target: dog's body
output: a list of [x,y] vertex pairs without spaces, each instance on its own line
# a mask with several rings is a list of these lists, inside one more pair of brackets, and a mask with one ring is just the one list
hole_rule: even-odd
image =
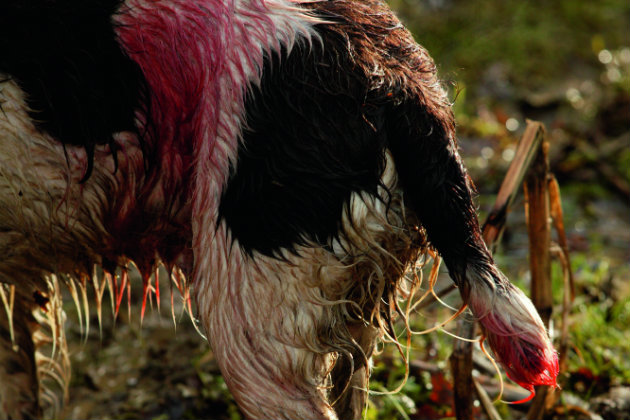
[[444,258],[450,272],[510,376],[524,386],[555,383],[557,361],[542,324],[530,302],[499,273],[481,239],[469,181],[457,151],[452,114],[430,58],[382,3],[375,1],[205,0],[61,0],[32,5],[10,0],[0,28],[0,106],[0,281],[4,296],[15,293],[15,303],[0,321],[0,417],[16,418],[40,415],[33,340],[33,309],[47,306],[55,290],[53,273],[81,280],[99,266],[110,276],[133,260],[147,280],[158,263],[183,271],[190,280],[201,320],[227,383],[244,413],[251,418],[358,418],[365,401],[369,359],[377,338],[388,331],[398,298],[410,288],[403,276],[426,247],[425,236]]

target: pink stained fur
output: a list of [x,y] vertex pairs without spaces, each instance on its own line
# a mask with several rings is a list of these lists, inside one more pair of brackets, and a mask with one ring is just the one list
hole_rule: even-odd
[[[116,19],[118,24],[117,33],[126,52],[140,66],[149,88],[148,106],[139,118],[147,122],[147,141],[149,149],[162,159],[159,179],[146,184],[162,183],[165,195],[182,185],[186,188],[192,205],[193,250],[195,257],[193,280],[200,290],[209,290],[207,296],[197,296],[199,305],[208,308],[213,300],[211,287],[206,288],[216,274],[231,264],[218,248],[227,241],[216,241],[216,221],[218,201],[229,171],[229,164],[234,158],[240,132],[245,86],[258,80],[264,51],[278,50],[281,44],[290,48],[296,37],[294,28],[278,28],[269,11],[270,4],[255,0],[248,2],[226,2],[215,0],[156,2],[133,0],[125,5]],[[487,340],[511,379],[532,392],[535,385],[554,385],[558,370],[557,356],[535,311],[528,307],[525,297],[510,289],[506,296],[486,291],[477,296],[473,287],[469,304],[484,329]]]
[[[266,298],[260,292],[247,296],[255,300],[246,306],[242,299],[221,309],[226,300],[224,294],[228,289],[240,294],[248,286],[252,273],[247,264],[230,251],[229,241],[217,223],[217,212],[220,196],[230,171],[230,162],[234,162],[242,124],[245,90],[249,84],[258,82],[265,52],[283,47],[290,49],[297,38],[309,43],[308,17],[285,1],[242,1],[226,2],[215,0],[156,2],[133,0],[123,7],[116,19],[119,25],[117,31],[124,49],[141,68],[151,93],[150,105],[140,117],[147,120],[149,148],[163,159],[179,158],[183,163],[181,171],[173,171],[164,160],[160,176],[174,185],[181,176],[190,193],[193,263],[192,279],[201,321],[215,350],[225,378],[241,408],[248,417],[264,418],[277,416],[279,412],[294,413],[302,418],[317,412],[323,417],[333,418],[332,410],[323,402],[322,391],[315,388],[306,393],[316,402],[304,400],[304,386],[296,386],[284,391],[277,389],[278,377],[291,375],[288,356],[277,362],[277,354],[264,358],[258,353],[251,357],[247,352],[250,336],[259,337],[264,325],[255,329],[251,324],[258,320],[245,309],[251,307],[258,308]],[[252,357],[273,364],[261,374],[260,367],[251,363],[240,363],[241,359]],[[275,369],[283,373],[271,382],[265,375]],[[261,408],[282,400],[285,407]],[[280,353],[289,351],[279,344],[273,350]],[[230,330],[239,332],[222,337],[229,325]],[[265,277],[254,283],[265,284]],[[293,403],[286,401],[291,395]]]
[[490,345],[498,361],[504,368],[509,378],[532,393],[530,397],[516,403],[525,402],[534,396],[534,387],[542,385],[557,387],[556,379],[559,372],[558,357],[545,328],[531,301],[517,288],[512,285],[499,273],[499,283],[492,288],[483,278],[477,285],[472,285],[469,300],[469,307],[481,325],[485,339]]
[[226,103],[234,102],[242,106],[244,90],[250,77],[255,76],[262,63],[261,44],[268,42],[265,38],[270,30],[265,28],[273,26],[263,1],[257,0],[248,3],[252,19],[247,22],[237,19],[237,2],[227,2],[216,0],[188,1],[184,0],[148,2],[140,0],[131,0],[125,4],[117,17],[117,31],[121,44],[128,54],[140,67],[151,91],[150,106],[147,111],[153,134],[160,136],[152,140],[162,148],[169,147],[176,151],[193,149],[195,153],[205,149],[212,150],[223,124],[219,115]]
[[[211,235],[212,230],[208,225],[214,222],[218,198],[229,174],[229,162],[234,159],[240,133],[245,88],[258,80],[264,50],[292,42],[296,34],[286,29],[278,36],[267,4],[260,0],[245,2],[227,2],[216,0],[189,1],[185,0],[165,1],[130,0],[124,4],[114,17],[117,35],[124,50],[138,65],[146,81],[147,89],[144,109],[139,110],[138,119],[143,125],[145,158],[153,167],[137,196],[143,198],[148,208],[160,211],[156,204],[166,200],[178,215],[178,220],[192,230],[195,259],[202,262],[209,245],[201,243],[201,233]],[[142,221],[142,215],[126,215],[119,213],[119,217],[111,223],[113,233],[123,237],[126,230]],[[169,245],[161,245],[160,253],[168,266],[181,257],[182,248],[163,250]],[[152,259],[134,258],[143,271]]]

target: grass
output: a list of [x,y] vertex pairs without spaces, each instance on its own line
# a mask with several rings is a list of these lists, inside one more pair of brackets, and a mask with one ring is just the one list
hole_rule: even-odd
[[[630,287],[620,283],[622,277],[627,278],[629,273],[627,267],[614,267],[605,258],[595,263],[582,254],[577,254],[573,264],[578,282],[577,287],[581,293],[577,295],[572,316],[571,340],[573,347],[569,360],[569,371],[592,375],[594,380],[590,387],[604,386],[606,382],[613,385],[630,384],[630,361],[627,357],[630,353],[630,340],[628,340],[628,327],[630,323]],[[580,381],[568,381],[575,392],[583,392]]]

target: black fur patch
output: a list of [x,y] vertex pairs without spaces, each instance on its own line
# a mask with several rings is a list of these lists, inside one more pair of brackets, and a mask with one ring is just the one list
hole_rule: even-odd
[[425,228],[431,243],[442,255],[452,277],[459,283],[469,261],[487,258],[479,232],[479,228],[473,200],[472,186],[457,152],[455,143],[451,142],[441,123],[418,102],[417,98],[408,98],[402,103],[392,107],[388,115],[386,128],[392,141],[389,145],[395,161],[401,187],[405,192],[405,204],[414,210]]
[[339,232],[343,206],[355,191],[375,192],[383,169],[384,148],[391,150],[408,210],[416,213],[426,230],[430,241],[444,257],[453,277],[461,284],[468,261],[489,258],[481,239],[472,198],[472,188],[458,154],[452,112],[436,75],[435,63],[381,1],[364,0],[360,2],[334,1],[309,3],[313,11],[331,24],[317,26],[320,37],[311,47],[298,44],[287,58],[266,57],[260,88],[254,87],[246,102],[247,128],[244,133],[244,144],[240,147],[236,167],[222,198],[220,216],[225,219],[234,237],[247,252],[256,250],[269,255],[277,255],[280,248],[292,249],[308,240],[325,245]]
[[135,130],[135,111],[138,107],[143,84],[140,70],[122,51],[117,42],[111,18],[119,4],[120,0],[4,0],[0,9],[0,71],[15,79],[26,94],[31,117],[39,129],[48,133],[64,144],[84,146],[89,156],[88,176],[91,169],[94,145],[112,143],[112,134],[124,130]]
[[226,220],[233,236],[247,252],[255,250],[268,255],[276,255],[280,248],[294,250],[295,245],[311,241],[324,245],[339,231],[343,206],[354,192],[362,190],[376,192],[384,164],[383,150],[386,140],[383,127],[382,108],[368,105],[368,82],[352,70],[353,66],[344,39],[336,34],[327,33],[324,48],[316,42],[312,47],[297,44],[289,55],[266,57],[260,87],[253,87],[246,101],[246,125],[244,140],[238,151],[238,161],[221,200],[220,217]]

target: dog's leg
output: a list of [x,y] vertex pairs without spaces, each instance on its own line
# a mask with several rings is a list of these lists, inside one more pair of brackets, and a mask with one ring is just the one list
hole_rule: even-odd
[[[36,326],[35,320],[20,297],[14,300],[14,306],[11,312],[12,322],[9,321],[8,310],[0,309],[0,419],[28,419],[41,417],[38,376],[35,360],[35,348],[32,337],[33,330]],[[11,292],[10,287],[5,284],[0,284],[8,302]]]

